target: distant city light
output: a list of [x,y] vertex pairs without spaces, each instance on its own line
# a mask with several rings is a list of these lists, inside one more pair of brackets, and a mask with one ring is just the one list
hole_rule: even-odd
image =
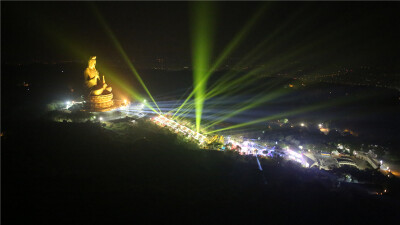
[[323,127],[322,126],[322,124],[318,124],[319,128]]
[[303,127],[306,125],[303,123],[299,124]]

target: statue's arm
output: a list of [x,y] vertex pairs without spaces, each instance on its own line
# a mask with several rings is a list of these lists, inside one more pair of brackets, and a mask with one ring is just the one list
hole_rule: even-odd
[[87,70],[86,69],[84,73],[85,77],[85,83],[89,88],[97,84],[98,73],[97,73],[94,75]]
[[99,75],[100,74],[96,73],[94,75],[87,70],[85,70],[85,75],[87,80],[95,80],[99,78]]

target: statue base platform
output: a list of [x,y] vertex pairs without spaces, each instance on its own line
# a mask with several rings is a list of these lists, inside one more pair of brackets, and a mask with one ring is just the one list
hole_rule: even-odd
[[109,94],[97,95],[99,96],[94,95],[90,95],[88,98],[87,108],[91,111],[108,111],[114,108],[113,106],[114,106],[113,94],[111,93],[107,93]]

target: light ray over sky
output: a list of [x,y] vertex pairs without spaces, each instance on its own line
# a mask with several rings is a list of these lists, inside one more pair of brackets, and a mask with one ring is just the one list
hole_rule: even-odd
[[202,82],[203,79],[205,79],[207,71],[209,70],[209,63],[211,57],[213,29],[214,26],[213,21],[214,21],[213,16],[213,3],[209,2],[196,2],[192,4],[193,10],[193,18],[194,28],[192,32],[192,37],[193,41],[192,48],[192,58],[194,71],[193,72],[193,81],[195,88],[196,125],[197,133],[200,129],[201,118],[206,87],[206,82]]
[[[111,29],[107,24],[105,20],[102,16],[98,9],[93,5],[92,4],[92,8],[94,13],[98,19],[115,46],[120,53],[126,63],[146,92],[157,108],[161,113],[161,111],[156,102],[140,76],[127,55],[117,38],[114,34]],[[145,99],[139,99],[142,101]]]

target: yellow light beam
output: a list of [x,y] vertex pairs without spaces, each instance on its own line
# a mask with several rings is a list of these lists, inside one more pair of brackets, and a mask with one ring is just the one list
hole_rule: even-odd
[[161,111],[158,106],[156,102],[152,96],[150,92],[146,86],[135,68],[131,62],[129,58],[111,29],[108,25],[104,18],[102,16],[97,8],[92,4],[93,8],[92,6],[93,11],[105,30],[107,34],[111,39],[113,43],[119,52],[122,56],[124,60],[127,64],[135,76],[146,92],[155,105],[161,114]]

